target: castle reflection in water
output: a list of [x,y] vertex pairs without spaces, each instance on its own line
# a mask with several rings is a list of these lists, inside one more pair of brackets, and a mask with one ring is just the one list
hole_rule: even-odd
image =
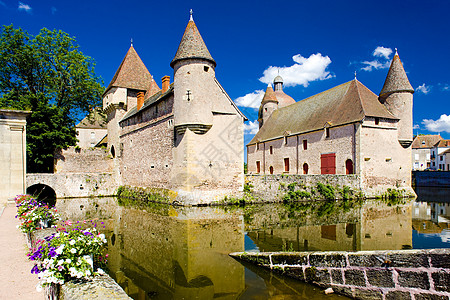
[[[418,191],[419,199],[403,203],[387,203],[378,201],[350,202],[346,204],[310,203],[257,205],[241,207],[176,207],[152,204],[141,207],[119,204],[116,198],[69,199],[57,201],[57,209],[64,213],[63,218],[74,220],[97,219],[105,223],[104,230],[108,237],[109,273],[133,299],[236,299],[257,296],[264,298],[289,298],[320,299],[321,292],[308,285],[272,275],[262,270],[250,270],[227,255],[232,252],[256,250],[263,251],[295,251],[340,250],[347,251],[424,248],[431,246],[450,247],[448,224],[450,217],[450,202],[445,193],[440,197],[423,197]],[[335,294],[333,299],[344,299]],[[432,199],[437,202],[426,201]]]

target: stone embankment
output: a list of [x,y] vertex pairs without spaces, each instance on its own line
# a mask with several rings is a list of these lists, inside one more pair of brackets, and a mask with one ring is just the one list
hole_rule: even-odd
[[357,299],[416,299],[450,299],[450,249],[432,249],[425,250],[368,251],[358,252],[287,252],[261,253],[254,252],[244,253],[233,253],[229,254],[236,259],[245,261],[300,280],[318,285],[324,288],[331,288],[337,293]]
[[[83,280],[77,281],[70,281],[60,286],[53,285],[45,289],[46,299],[53,300],[59,299],[70,300],[93,300],[97,299],[100,300],[104,299],[109,300],[127,300],[131,299],[115,281],[108,275],[105,274],[96,276],[90,281]],[[48,229],[40,230],[34,232],[28,236],[29,242],[30,245],[34,246],[37,241],[56,232],[52,227]]]

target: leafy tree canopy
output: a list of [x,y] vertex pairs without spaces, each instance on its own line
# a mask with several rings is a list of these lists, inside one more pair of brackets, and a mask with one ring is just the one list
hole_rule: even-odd
[[20,28],[16,29],[12,25],[3,26],[0,36],[0,108],[31,110],[32,114],[27,121],[27,166],[28,172],[53,172],[53,154],[58,149],[63,149],[76,144],[75,122],[79,117],[87,114],[91,108],[100,105],[103,88],[103,83],[100,77],[96,76],[94,71],[95,63],[90,57],[83,55],[74,38],[60,30],[50,30],[43,28],[35,37]]

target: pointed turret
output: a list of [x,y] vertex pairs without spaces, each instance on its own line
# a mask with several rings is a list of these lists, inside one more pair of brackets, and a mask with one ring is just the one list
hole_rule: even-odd
[[399,119],[397,127],[398,136],[398,140],[402,147],[407,148],[410,146],[413,140],[412,108],[413,104],[413,96],[414,90],[409,81],[398,54],[397,50],[392,61],[383,87],[380,93],[379,98],[380,102],[396,117]]
[[140,58],[132,44],[120,65],[111,81],[105,91],[106,92],[113,87],[118,87],[131,89],[154,93],[160,90],[150,73]]
[[258,117],[259,127],[261,128],[262,126],[265,122],[270,116],[274,110],[278,109],[278,105],[279,103],[277,99],[276,93],[273,89],[271,85],[269,83],[266,90],[260,105]]
[[414,90],[410,83],[408,79],[402,63],[397,52],[397,50],[392,61],[383,87],[381,91],[379,96],[381,100],[385,99],[391,94],[397,92],[405,92],[414,93]]
[[210,61],[215,68],[216,64],[205,44],[193,19],[191,13],[191,17],[188,23],[177,51],[175,56],[170,64],[171,67],[173,68],[177,62],[187,59],[200,59]]

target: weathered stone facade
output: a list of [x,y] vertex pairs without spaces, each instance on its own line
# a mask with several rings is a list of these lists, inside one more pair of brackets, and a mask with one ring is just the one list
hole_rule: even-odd
[[74,147],[70,147],[67,149],[58,151],[55,155],[55,165],[54,169],[55,173],[63,174],[74,173],[105,173],[112,172],[113,168],[113,161],[111,156],[102,148],[97,148],[81,149]]
[[[389,189],[400,188],[408,190],[410,194],[414,195],[411,185],[412,104],[412,95],[414,91],[409,83],[399,57],[395,54],[382,91],[378,97],[356,79],[298,102],[283,107],[279,105],[269,85],[260,107],[260,130],[247,146],[248,170],[250,174],[360,174],[360,186],[366,196],[371,197],[384,193]],[[267,108],[268,104],[277,106],[275,110]],[[276,84],[280,85],[279,79]]]
[[12,110],[2,110],[0,112],[0,195],[0,204],[4,203],[9,199],[13,199],[16,195],[25,193],[26,185],[25,179],[26,177],[26,117],[32,112]]

